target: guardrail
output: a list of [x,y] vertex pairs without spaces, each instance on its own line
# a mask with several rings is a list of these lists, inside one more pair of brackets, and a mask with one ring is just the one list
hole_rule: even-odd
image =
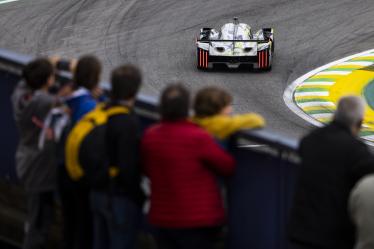
[[[297,169],[297,151],[298,141],[266,129],[250,131],[241,131],[233,137],[234,145],[230,150],[237,159],[237,171],[228,184],[228,206],[229,220],[228,224],[229,234],[227,243],[229,248],[287,249],[286,237],[285,233],[288,213]],[[14,168],[14,156],[17,140],[17,134],[12,115],[10,97],[15,85],[19,80],[22,67],[32,59],[32,57],[5,50],[0,48],[0,92],[2,121],[0,127],[1,138],[0,145],[2,149],[0,153],[0,179],[10,185],[18,184]],[[140,94],[136,103],[136,109],[145,127],[157,119],[157,101],[154,97]],[[57,80],[61,82],[71,81],[70,73],[58,73]],[[14,196],[0,191],[0,201],[3,201]],[[6,229],[7,224],[0,223],[0,236],[12,236],[2,234]],[[19,205],[19,200],[8,201],[6,205]]]

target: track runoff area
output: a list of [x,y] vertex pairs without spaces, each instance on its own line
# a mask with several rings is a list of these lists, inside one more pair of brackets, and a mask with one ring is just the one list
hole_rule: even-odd
[[314,70],[302,76],[289,85],[284,94],[284,99],[288,107],[303,119],[318,127],[331,121],[333,113],[336,108],[338,100],[343,96],[348,95],[356,95],[364,98],[367,106],[362,131],[361,129],[360,137],[370,144],[374,146],[374,49],[357,54],[352,55],[325,65]]

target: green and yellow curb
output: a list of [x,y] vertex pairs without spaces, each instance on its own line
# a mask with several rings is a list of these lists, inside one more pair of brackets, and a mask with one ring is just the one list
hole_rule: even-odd
[[355,95],[363,97],[366,102],[366,108],[365,117],[362,130],[360,136],[368,142],[374,144],[374,49],[373,49],[338,60],[318,68],[302,76],[289,85],[284,94],[284,100],[288,107],[298,115],[307,121],[317,126],[321,126],[331,121],[334,112],[338,101],[342,96],[349,95]]

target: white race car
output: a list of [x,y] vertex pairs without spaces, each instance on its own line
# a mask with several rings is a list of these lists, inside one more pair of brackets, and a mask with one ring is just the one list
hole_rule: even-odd
[[240,23],[236,17],[232,23],[224,24],[219,31],[211,28],[201,28],[199,37],[196,39],[197,51],[197,67],[200,69],[205,69],[212,68],[216,65],[221,64],[225,65],[229,68],[237,68],[243,65],[249,65],[256,69],[270,70],[272,66],[274,50],[274,33],[272,28],[264,28],[259,30],[253,34],[250,26],[244,23]]

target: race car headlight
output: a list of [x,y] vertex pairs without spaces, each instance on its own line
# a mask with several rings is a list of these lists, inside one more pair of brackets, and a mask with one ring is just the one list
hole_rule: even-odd
[[215,47],[216,51],[221,53],[225,51],[225,48],[223,47],[216,47],[216,49]]
[[269,48],[269,44],[267,43],[261,43],[263,44],[258,44],[257,50],[260,51],[265,50],[263,49],[268,49]]

